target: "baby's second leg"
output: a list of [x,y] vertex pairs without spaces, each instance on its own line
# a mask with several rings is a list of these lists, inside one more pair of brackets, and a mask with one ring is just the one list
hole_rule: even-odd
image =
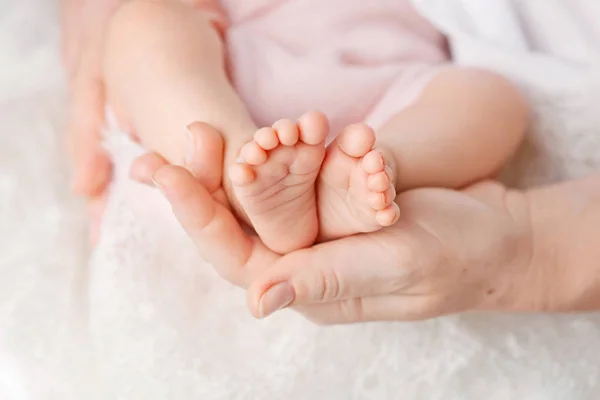
[[397,189],[401,191],[419,187],[432,186],[451,188],[462,188],[480,180],[489,178],[499,171],[516,150],[523,138],[529,122],[529,106],[525,98],[516,87],[506,79],[492,72],[473,68],[444,68],[432,77],[413,104],[393,116],[377,130],[377,147],[388,150],[395,161],[394,176]]
[[357,233],[374,231],[392,223],[399,217],[399,211],[393,202],[396,191],[427,186],[438,186],[450,188],[460,188],[476,181],[489,177],[501,168],[522,140],[528,121],[528,106],[519,91],[503,78],[488,71],[460,68],[446,68],[433,77],[413,104],[396,114],[378,130],[376,142],[373,132],[363,125],[358,125],[342,133],[328,152],[320,175],[317,195],[322,241]]
[[[221,131],[225,138],[225,158],[231,162],[239,148],[251,138],[256,128],[226,74],[224,46],[211,14],[203,10],[190,7],[175,1],[134,0],[125,4],[113,17],[108,32],[105,60],[105,72],[109,102],[115,111],[120,122],[135,132],[147,149],[157,152],[172,164],[184,164],[188,152],[194,150],[185,126],[194,121],[206,122]],[[212,148],[208,142],[199,144],[196,152],[200,151],[204,160],[215,158],[214,169],[202,172],[220,176],[223,174],[220,150]]]

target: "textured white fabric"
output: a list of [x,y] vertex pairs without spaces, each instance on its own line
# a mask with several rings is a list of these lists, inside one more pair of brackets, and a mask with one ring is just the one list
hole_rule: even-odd
[[[463,315],[419,323],[389,323],[327,328],[314,327],[289,311],[260,323],[246,314],[243,292],[224,283],[196,255],[192,245],[177,226],[159,192],[129,182],[126,176],[127,165],[139,150],[116,132],[109,135],[108,144],[118,166],[99,245],[87,263],[82,205],[68,195],[65,162],[59,135],[64,127],[64,91],[55,52],[57,35],[51,3],[42,0],[0,1],[0,298],[0,398],[9,400],[40,399],[372,399],[597,399],[600,374],[600,319],[598,315],[558,316]],[[438,25],[453,36],[459,63],[497,68],[519,80],[536,103],[536,127],[519,163],[519,184],[551,181],[595,170],[599,155],[597,106],[600,94],[595,74],[598,44],[559,45],[556,40],[592,39],[595,27],[563,9],[568,2],[557,0],[503,1],[455,0],[422,0],[418,4]],[[568,5],[591,8],[584,15],[600,15],[589,0],[569,1]]]

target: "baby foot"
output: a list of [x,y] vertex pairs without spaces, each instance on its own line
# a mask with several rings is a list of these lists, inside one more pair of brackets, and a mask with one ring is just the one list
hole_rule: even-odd
[[318,210],[320,221],[320,240],[329,240],[358,233],[372,232],[393,224],[398,220],[400,213],[398,206],[394,202],[395,197],[394,178],[392,170],[383,154],[373,147],[375,143],[375,132],[363,123],[347,126],[328,148],[317,183]]
[[328,134],[328,121],[321,113],[307,113],[295,123],[289,120],[280,120],[271,127],[257,130],[252,141],[242,147],[239,162],[230,168],[230,175],[236,197],[246,213],[254,228],[266,246],[279,253],[285,253],[311,245],[319,232],[315,190],[315,184],[325,153],[325,140]]

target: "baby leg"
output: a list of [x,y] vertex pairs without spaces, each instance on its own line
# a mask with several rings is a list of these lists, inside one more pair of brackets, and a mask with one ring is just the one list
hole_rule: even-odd
[[517,89],[502,77],[486,71],[460,68],[447,68],[433,76],[412,104],[394,115],[377,130],[377,140],[369,129],[361,125],[352,127],[352,132],[344,131],[328,151],[319,179],[318,191],[321,240],[327,240],[362,232],[370,232],[397,221],[400,211],[393,202],[396,191],[426,186],[457,188],[490,176],[502,166],[516,149],[524,135],[528,120],[528,106]]
[[529,105],[516,86],[497,74],[484,70],[457,67],[442,69],[430,79],[414,102],[403,110],[395,114],[377,130],[377,147],[388,150],[394,160],[395,185],[399,191],[426,186],[435,186],[451,188],[461,188],[480,180],[488,178],[499,171],[519,146],[527,129],[529,120]]
[[[299,122],[283,121],[274,125],[274,129],[258,131],[253,140],[247,143],[256,130],[243,104],[230,84],[226,72],[223,44],[209,13],[174,2],[134,0],[122,8],[113,19],[107,46],[106,73],[108,79],[110,102],[125,123],[130,124],[145,145],[175,164],[183,164],[187,148],[192,147],[186,141],[185,124],[198,120],[208,123],[224,133],[225,139],[225,163],[233,164],[231,180],[236,183],[235,191],[227,193],[239,215],[246,217],[267,245],[278,251],[285,252],[312,244],[318,228],[314,183],[324,155],[324,141],[329,129],[323,116],[315,114],[304,116]],[[215,154],[219,149],[208,146],[206,140],[193,157],[220,160]],[[240,155],[247,163],[234,164],[235,157],[241,147]],[[224,179],[227,192],[229,179]]]
[[[156,152],[173,164],[184,164],[187,152],[193,149],[185,126],[194,121],[203,121],[217,128],[225,137],[225,160],[234,160],[236,152],[252,135],[256,129],[245,107],[230,83],[226,73],[223,41],[215,25],[214,14],[204,9],[197,9],[177,1],[133,0],[122,6],[115,14],[108,29],[105,59],[105,72],[109,103],[114,110],[120,123],[134,132],[148,149]],[[204,158],[211,160],[219,150],[202,143],[196,150],[202,152]],[[219,157],[215,157],[214,169],[208,172],[221,176],[223,165],[216,161]]]

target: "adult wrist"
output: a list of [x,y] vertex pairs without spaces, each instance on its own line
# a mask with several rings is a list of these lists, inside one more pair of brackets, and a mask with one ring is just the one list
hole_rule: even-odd
[[532,311],[541,297],[539,293],[536,264],[532,262],[535,252],[535,236],[532,223],[529,199],[526,193],[521,191],[508,190],[502,186],[493,184],[483,191],[477,193],[476,197],[491,206],[491,210],[499,216],[495,221],[494,226],[489,228],[495,233],[495,238],[490,243],[490,247],[479,263],[489,263],[487,281],[482,283],[488,288],[480,304],[476,308],[480,311],[501,311],[505,312],[524,311]]
[[526,195],[529,204],[534,240],[534,250],[530,268],[536,273],[539,290],[539,298],[534,311],[571,312],[600,310],[600,240],[600,176],[585,179],[528,191]]

